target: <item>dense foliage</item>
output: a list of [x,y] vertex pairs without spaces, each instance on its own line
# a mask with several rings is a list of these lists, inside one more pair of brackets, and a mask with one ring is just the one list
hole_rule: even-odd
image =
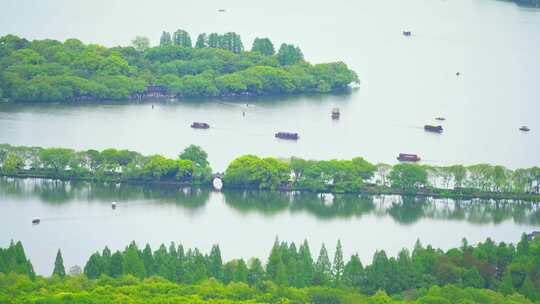
[[[444,252],[431,246],[423,247],[418,241],[411,253],[404,249],[395,257],[388,257],[384,251],[376,251],[371,265],[363,266],[356,254],[346,261],[339,241],[332,260],[323,244],[317,259],[313,260],[307,240],[297,248],[294,243],[276,241],[265,265],[255,257],[246,263],[242,258],[223,263],[219,246],[214,246],[209,254],[203,254],[196,249],[185,249],[172,243],[168,248],[163,245],[154,252],[148,245],[142,250],[133,242],[123,251],[112,252],[107,248],[92,255],[84,268],[84,276],[74,275],[66,278],[56,273],[49,279],[30,277],[24,272],[12,270],[0,272],[0,302],[15,303],[175,303],[179,302],[200,303],[447,303],[531,303],[540,300],[540,287],[538,279],[540,260],[540,239],[531,240],[524,234],[518,244],[495,243],[489,239],[475,246],[471,246],[464,240],[462,246]],[[9,248],[19,247],[24,257],[24,251],[21,245],[13,245]],[[24,259],[23,264],[32,266]]]
[[[449,197],[480,197],[530,199],[538,199],[540,192],[540,167],[511,170],[502,166],[483,164],[467,166],[456,165],[450,166],[436,166],[402,163],[393,166],[385,164],[374,165],[360,157],[349,160],[340,160],[318,161],[295,158],[284,160],[273,158],[261,158],[251,155],[246,155],[233,160],[225,171],[223,178],[225,186],[231,188],[257,189],[304,190],[315,192],[351,193],[365,192],[376,193],[420,194]],[[198,184],[209,182],[212,174],[207,158],[207,153],[197,146],[191,146],[185,149],[176,160],[157,155],[145,156],[133,151],[115,149],[78,151],[62,148],[46,148],[3,145],[0,148],[0,174],[11,176],[34,176],[41,177],[83,179],[99,181],[125,181],[176,182]]]
[[456,195],[477,195],[481,193],[540,194],[540,168],[536,167],[525,169],[510,170],[502,166],[494,166],[487,164],[479,164],[466,167],[461,165],[447,166],[434,166],[405,163],[401,163],[393,166],[385,164],[374,165],[361,158],[355,158],[348,160],[315,161],[296,158],[288,160],[283,160],[272,158],[261,158],[251,155],[246,155],[233,160],[225,172],[224,179],[225,185],[263,189],[295,189],[315,191],[346,192],[358,192],[369,187],[380,187],[374,191],[385,192],[384,188],[398,190],[403,193],[422,193],[447,196]]
[[303,93],[324,93],[345,88],[350,84],[358,81],[357,75],[341,62],[312,65],[305,61],[301,50],[293,45],[283,44],[276,55],[272,42],[266,38],[258,38],[253,42],[253,51],[245,51],[239,35],[235,33],[199,35],[193,49],[190,34],[183,30],[178,30],[172,34],[163,32],[159,47],[150,47],[148,37],[135,37],[132,47],[117,47],[109,48],[92,44],[86,45],[76,39],[69,39],[64,42],[53,40],[37,40],[31,41],[12,35],[0,37],[0,96],[17,101],[65,101],[91,99],[109,99],[114,100],[157,96],[149,86],[160,86],[165,89],[157,91],[158,95],[174,97],[278,94]]
[[367,296],[348,290],[321,287],[297,288],[277,286],[271,282],[266,282],[258,287],[249,286],[244,283],[232,283],[225,285],[215,280],[211,279],[196,285],[175,284],[160,278],[154,277],[143,280],[130,276],[115,279],[104,277],[97,280],[89,280],[84,277],[70,277],[63,279],[56,277],[46,279],[41,277],[33,281],[24,276],[18,275],[5,275],[0,273],[0,302],[7,303],[88,304],[109,303],[118,304],[123,303],[137,304],[180,303],[215,304],[253,304],[258,303],[281,304],[293,303],[330,304],[382,304],[405,303],[432,304],[470,303],[493,304],[531,304],[532,302],[520,294],[505,295],[484,289],[465,288],[449,285],[442,288],[435,286],[412,295],[407,300],[393,299],[382,291],[372,296]]
[[133,151],[125,150],[108,149],[101,151],[94,150],[78,151],[62,148],[16,147],[8,145],[0,145],[0,174],[70,179],[83,179],[99,181],[157,181],[166,182],[171,181],[192,184],[199,184],[208,182],[211,177],[211,169],[208,164],[206,152],[199,147],[193,145],[188,147],[179,155],[178,159],[170,159],[159,155],[145,156]]

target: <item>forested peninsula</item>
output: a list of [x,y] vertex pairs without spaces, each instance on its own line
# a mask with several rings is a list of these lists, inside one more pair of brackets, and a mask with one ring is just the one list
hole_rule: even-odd
[[85,44],[76,39],[69,39],[63,42],[48,39],[31,41],[12,35],[0,37],[0,100],[36,102],[67,102],[87,100],[131,100],[147,98],[168,98],[269,95],[274,94],[326,93],[347,89],[350,84],[359,82],[358,75],[342,62],[311,64],[305,60],[302,51],[297,46],[283,43],[277,51],[269,38],[256,38],[249,51],[245,50],[240,36],[232,32],[221,34],[200,34],[193,45],[189,32],[178,30],[173,33],[163,32],[159,46],[151,47],[148,37],[135,37],[132,46],[107,48],[96,44]]
[[148,245],[141,249],[134,241],[123,250],[113,252],[108,247],[91,255],[83,268],[76,266],[65,269],[61,249],[57,252],[51,278],[37,277],[20,241],[4,249],[0,248],[0,302],[5,303],[233,303],[309,303],[317,304],[392,303],[444,304],[457,303],[512,303],[538,303],[540,296],[539,281],[540,239],[524,234],[517,244],[497,243],[489,239],[472,247],[464,238],[461,247],[445,251],[416,243],[413,250],[402,249],[396,257],[388,257],[384,250],[376,251],[371,264],[363,265],[358,255],[354,254],[348,259],[344,256],[342,244],[338,241],[332,259],[323,243],[315,260],[307,240],[297,246],[293,243],[275,241],[266,263],[257,258],[246,260],[239,258],[224,262],[219,245],[214,245],[208,254],[172,243],[168,246],[162,245],[155,251]]
[[231,162],[224,173],[213,173],[208,161],[208,155],[202,148],[192,145],[183,150],[175,160],[159,155],[146,156],[133,151],[112,149],[79,151],[62,148],[49,148],[14,146],[4,144],[0,146],[0,175],[15,177],[31,177],[70,180],[83,180],[99,182],[154,183],[169,183],[190,186],[198,185],[209,186],[213,177],[222,178],[225,188],[234,189],[244,189],[348,193],[418,195],[454,198],[510,199],[540,201],[540,167],[511,170],[502,166],[483,164],[472,165],[432,166],[423,164],[401,163],[395,165],[381,164],[373,164],[360,157],[349,160],[326,160],[320,161],[297,158],[280,159],[274,158],[261,158],[251,155],[241,156]]

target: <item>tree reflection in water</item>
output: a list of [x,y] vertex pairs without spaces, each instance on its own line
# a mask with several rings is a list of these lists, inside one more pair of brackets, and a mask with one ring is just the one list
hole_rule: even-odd
[[[295,213],[307,213],[320,219],[349,218],[359,218],[366,215],[382,217],[391,216],[396,222],[406,225],[413,224],[421,219],[465,221],[476,224],[496,224],[509,220],[521,224],[540,225],[540,203],[508,200],[483,200],[479,199],[467,200],[440,199],[429,197],[386,195],[345,195],[321,194],[301,192],[250,191],[228,190],[214,195],[222,197],[227,206],[245,214],[256,213],[271,216],[286,212]],[[211,200],[211,191],[207,188],[180,188],[175,185],[141,185],[106,183],[70,182],[36,179],[18,179],[1,177],[0,182],[0,196],[15,198],[23,201],[31,197],[36,197],[46,204],[68,204],[82,201],[92,203],[108,203],[113,202],[128,203],[150,201],[154,204],[168,205],[172,204],[190,210],[198,210]]]

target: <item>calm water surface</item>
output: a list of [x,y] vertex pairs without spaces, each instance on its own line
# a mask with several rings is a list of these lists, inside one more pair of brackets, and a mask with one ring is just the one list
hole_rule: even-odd
[[[313,253],[317,253],[323,242],[332,252],[338,237],[343,242],[346,254],[358,253],[364,262],[369,262],[376,249],[384,249],[394,256],[402,247],[412,248],[417,238],[444,249],[459,245],[464,236],[473,244],[490,237],[498,241],[516,242],[523,232],[529,232],[540,226],[540,204],[510,201],[469,201],[391,196],[333,196],[321,197],[315,194],[297,194],[273,192],[213,192],[203,189],[179,189],[172,187],[161,187],[75,183],[26,179],[27,180],[0,178],[0,221],[2,225],[0,232],[0,246],[7,246],[11,239],[21,240],[38,273],[48,275],[52,270],[56,250],[61,247],[66,266],[83,265],[91,253],[108,245],[112,250],[123,249],[132,239],[143,245],[147,242],[157,249],[158,244],[174,241],[188,247],[197,247],[207,252],[213,244],[219,243],[225,259],[240,257],[249,258],[255,256],[266,259],[273,241],[277,236],[282,240],[298,242],[308,238]],[[31,225],[33,217],[40,217],[43,221],[38,225]],[[116,210],[111,209],[111,201],[119,202]]]
[[[63,105],[0,105],[0,142],[23,145],[62,146],[81,149],[114,147],[175,156],[188,144],[198,144],[208,151],[214,169],[223,170],[234,157],[248,153],[265,156],[299,156],[318,159],[364,157],[373,162],[394,162],[398,152],[418,153],[429,163],[438,164],[487,162],[512,167],[526,167],[540,164],[540,87],[537,82],[540,77],[540,10],[520,8],[511,3],[492,0],[463,0],[443,1],[423,0],[361,1],[341,0],[322,3],[304,0],[263,2],[232,0],[218,3],[228,11],[219,15],[214,1],[155,1],[133,5],[127,1],[95,1],[91,2],[8,0],[2,4],[5,17],[0,18],[0,33],[15,33],[31,38],[58,38],[79,37],[84,40],[108,45],[127,44],[135,34],[149,35],[155,42],[163,29],[186,28],[193,36],[202,31],[238,31],[248,48],[255,36],[269,36],[278,44],[284,41],[293,42],[302,47],[307,59],[313,62],[343,60],[357,71],[362,81],[361,88],[349,95],[287,98],[279,97],[245,100],[174,102],[158,103],[152,111],[151,103],[71,106]],[[444,135],[426,134],[421,127],[438,116],[446,117]],[[272,136],[277,131],[300,132],[301,139],[296,143],[277,141]],[[192,121],[207,121],[213,128],[204,132],[189,129]],[[343,112],[340,122],[330,121],[330,110],[338,105]],[[523,124],[533,129],[527,135],[517,130]],[[413,37],[407,38],[400,34],[405,29],[413,31]]]

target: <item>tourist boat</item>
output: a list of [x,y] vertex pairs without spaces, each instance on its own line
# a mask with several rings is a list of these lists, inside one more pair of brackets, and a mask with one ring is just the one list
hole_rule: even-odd
[[40,219],[38,218],[36,218],[32,220],[32,224],[36,225],[40,223]]
[[417,162],[421,160],[419,156],[415,154],[412,154],[400,153],[397,158],[399,161],[410,162]]
[[403,35],[407,37],[411,36],[412,34],[412,32],[410,31],[403,31]]
[[435,119],[439,121],[444,121],[447,120],[443,117],[436,117]]
[[525,132],[531,131],[530,130],[527,126],[523,126],[518,129]]
[[193,122],[191,126],[191,128],[198,129],[206,129],[210,128],[209,124],[202,122]]
[[331,115],[332,119],[334,119],[335,120],[340,118],[340,112],[339,108],[333,108]]
[[298,133],[280,132],[279,132],[275,134],[275,137],[280,139],[293,140],[298,140],[299,138],[299,137]]
[[438,133],[442,133],[443,131],[443,127],[439,125],[437,126],[429,125],[425,125],[424,128],[425,131]]

